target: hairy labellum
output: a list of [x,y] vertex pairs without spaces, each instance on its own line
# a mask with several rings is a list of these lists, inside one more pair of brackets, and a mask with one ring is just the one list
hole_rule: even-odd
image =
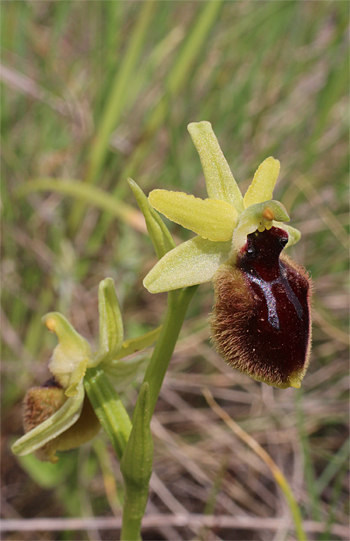
[[238,255],[235,266],[224,265],[218,269],[214,279],[216,297],[213,314],[211,318],[212,338],[218,351],[228,364],[255,379],[279,388],[298,387],[307,370],[311,339],[310,296],[310,280],[304,268],[297,264],[287,256],[280,255],[288,240],[288,234],[282,229],[273,227],[262,232],[257,231],[248,235],[246,244]]
[[[56,382],[55,378],[51,378],[40,387],[34,387],[28,390],[23,401],[23,425],[25,434],[48,419],[60,409],[67,400],[64,390],[59,383]],[[72,426],[44,445],[35,452],[36,457],[43,461],[57,462],[56,450],[63,451],[75,448],[92,439],[100,429],[100,425],[88,398],[85,396],[82,411],[79,418]]]

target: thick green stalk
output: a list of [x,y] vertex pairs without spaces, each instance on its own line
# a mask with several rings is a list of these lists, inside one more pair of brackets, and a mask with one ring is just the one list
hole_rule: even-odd
[[[139,541],[141,537],[141,524],[148,495],[148,487],[151,469],[147,480],[146,472],[148,468],[144,465],[141,469],[145,477],[138,484],[135,479],[129,478],[131,474],[136,475],[140,462],[150,456],[151,451],[146,451],[146,445],[142,442],[142,453],[138,459],[135,450],[135,444],[132,445],[132,436],[141,433],[141,428],[146,432],[143,441],[147,441],[146,434],[151,442],[151,435],[149,427],[149,422],[152,417],[165,374],[174,350],[188,307],[198,286],[193,286],[178,292],[171,292],[168,296],[168,308],[162,330],[156,345],[150,362],[145,375],[142,388],[147,387],[147,406],[144,405],[145,393],[140,391],[133,416],[133,424],[135,428],[132,433],[126,449],[121,466],[126,486],[123,514],[123,521],[121,541]],[[147,416],[147,420],[141,420],[141,411],[144,416]],[[134,456],[130,457],[132,451]]]
[[145,374],[143,382],[149,382],[149,402],[150,416],[152,416],[164,378],[167,369],[175,347],[189,305],[198,287],[199,286],[193,286],[183,290],[178,293],[173,292],[168,295],[168,308],[160,336],[157,342],[151,359]]

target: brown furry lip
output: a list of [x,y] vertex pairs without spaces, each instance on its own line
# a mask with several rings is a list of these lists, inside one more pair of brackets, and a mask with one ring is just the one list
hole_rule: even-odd
[[223,265],[214,276],[215,302],[211,320],[212,338],[217,350],[229,365],[257,380],[279,388],[300,387],[300,381],[304,376],[308,366],[311,341],[311,324],[310,307],[311,285],[310,279],[305,269],[281,253],[288,240],[288,233],[274,226],[270,230],[258,231],[248,235],[246,244],[239,254],[235,265]]

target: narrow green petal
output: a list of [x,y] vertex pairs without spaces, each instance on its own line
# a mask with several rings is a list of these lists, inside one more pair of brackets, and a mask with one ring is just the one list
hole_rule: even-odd
[[14,443],[12,447],[12,453],[19,455],[25,455],[33,452],[40,448],[47,443],[64,432],[77,421],[80,415],[83,404],[84,396],[84,388],[82,382],[78,386],[77,393],[73,396],[69,397],[60,409],[48,419],[30,431]]
[[99,327],[100,331],[99,350],[97,355],[96,362],[89,363],[89,367],[94,365],[102,361],[106,361],[115,357],[122,347],[124,333],[122,317],[116,292],[114,282],[112,278],[107,278],[100,282],[98,295],[99,309]]
[[114,360],[118,360],[123,358],[134,353],[142,350],[153,345],[159,337],[162,327],[161,325],[155,329],[136,338],[127,340],[123,342],[121,349],[117,355]]
[[238,212],[241,212],[244,208],[242,195],[228,164],[223,154],[217,139],[212,129],[210,122],[203,121],[198,123],[192,123],[188,125],[188,130],[199,154],[206,182],[207,191],[210,198],[226,201],[234,206]]
[[273,196],[273,192],[280,170],[280,162],[272,157],[269,157],[263,161],[255,173],[253,180],[248,189],[244,197],[244,206],[247,208],[252,205],[266,201],[271,200]]
[[166,226],[157,212],[153,209],[148,200],[148,199],[136,182],[129,178],[128,181],[129,185],[132,190],[140,209],[144,216],[148,232],[158,258],[160,259],[163,255],[175,247],[175,244]]
[[286,247],[287,248],[294,245],[300,240],[301,236],[301,235],[300,231],[293,227],[280,222],[275,222],[274,220],[273,225],[274,227],[278,227],[284,229],[288,234],[289,238]]
[[231,241],[223,242],[213,242],[197,236],[182,244],[166,254],[153,268],[144,279],[144,286],[152,293],[165,292],[206,282],[211,280],[218,267],[227,260],[231,247]]
[[227,241],[231,239],[233,231],[238,222],[238,213],[232,205],[222,200],[206,199],[204,200],[185,193],[158,189],[152,191],[149,195],[150,204],[157,210],[165,215],[166,217],[188,229],[192,230],[203,238],[213,241]]
[[233,234],[233,249],[238,252],[245,244],[247,239],[247,235],[257,230],[262,231],[265,229],[270,229],[273,224],[273,220],[275,219],[279,222],[289,221],[289,216],[281,202],[272,200],[249,206],[240,216],[238,225]]

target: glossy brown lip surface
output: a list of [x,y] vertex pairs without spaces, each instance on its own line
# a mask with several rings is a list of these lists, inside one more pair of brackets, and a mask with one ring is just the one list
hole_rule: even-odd
[[277,387],[299,386],[307,368],[311,337],[309,276],[303,268],[292,261],[288,256],[280,255],[288,240],[288,234],[282,229],[274,227],[262,232],[257,231],[248,235],[246,244],[237,257],[236,266],[224,265],[218,272],[214,280],[216,295],[213,315],[211,319],[212,337],[218,351],[229,364],[256,379]]

